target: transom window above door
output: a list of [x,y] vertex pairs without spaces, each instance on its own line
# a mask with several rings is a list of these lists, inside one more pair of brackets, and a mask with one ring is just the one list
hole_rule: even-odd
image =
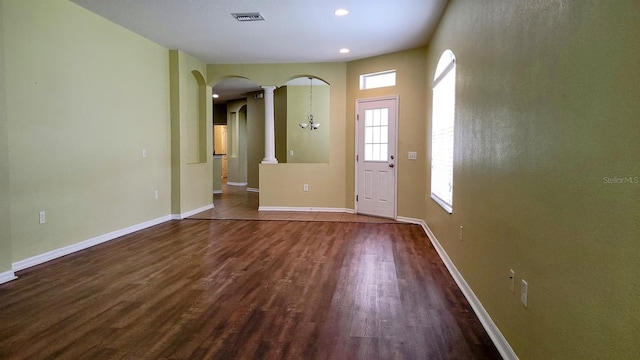
[[360,75],[360,90],[374,89],[376,88],[396,86],[396,70],[388,70],[380,72]]

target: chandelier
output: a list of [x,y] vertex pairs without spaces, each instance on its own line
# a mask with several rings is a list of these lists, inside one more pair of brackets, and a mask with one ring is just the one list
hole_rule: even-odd
[[299,124],[299,126],[303,129],[308,129],[311,131],[318,129],[320,125],[320,123],[314,123],[314,118],[312,112],[312,86],[313,78],[309,77],[310,82],[309,101],[309,114],[307,117],[307,121]]

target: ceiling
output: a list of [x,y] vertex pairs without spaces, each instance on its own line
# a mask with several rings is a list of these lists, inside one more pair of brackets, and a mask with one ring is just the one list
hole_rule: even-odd
[[[345,62],[422,46],[428,42],[449,0],[236,0],[71,0],[97,14],[169,49],[179,49],[208,64],[336,62]],[[254,22],[239,22],[230,13],[260,12],[266,20]],[[333,13],[337,8],[346,8],[350,14],[339,17]],[[347,48],[351,51],[346,54],[339,53],[340,48]]]
[[[213,94],[217,94],[219,96],[213,101],[216,103],[225,103],[231,100],[245,98],[247,93],[263,90],[259,85],[252,81],[244,78],[235,77],[233,78],[227,78],[216,84],[213,88]],[[310,86],[309,78],[303,77],[290,80],[284,85],[291,86]],[[328,84],[318,79],[313,79],[313,86],[327,86]]]
[[253,92],[261,90],[261,87],[253,81],[244,78],[236,77],[231,78],[227,78],[218,83],[213,87],[212,92],[218,96],[214,101],[215,104],[224,103],[233,100],[245,98],[247,93]]

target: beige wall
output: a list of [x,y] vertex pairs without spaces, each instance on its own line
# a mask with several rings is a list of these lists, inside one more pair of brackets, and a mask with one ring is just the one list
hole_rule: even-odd
[[309,86],[287,86],[287,131],[288,131],[286,160],[290,163],[328,163],[330,151],[330,86],[319,86],[317,80],[313,87],[313,107],[314,123],[320,123],[320,127],[312,132],[308,129],[301,129],[299,124],[308,121],[309,109]]
[[[227,122],[228,136],[227,148],[228,158],[228,182],[237,183],[247,183],[247,120],[246,115],[247,101],[243,99],[228,103],[228,118]],[[237,123],[236,121],[236,112],[239,115]],[[238,142],[234,151],[234,142]],[[239,133],[235,136],[236,131]]]
[[5,51],[4,46],[4,2],[0,1],[0,199],[3,199],[0,203],[0,274],[11,270],[12,254],[10,224],[10,189],[9,185],[10,179],[9,171],[8,138],[8,125],[6,109],[5,63],[4,58]]
[[[212,154],[213,150],[212,135],[212,112],[211,87],[206,85],[206,67],[203,63],[189,55],[177,50],[170,50],[171,68],[171,115],[172,147],[172,189],[173,193],[172,210],[173,214],[183,214],[212,204],[213,169]],[[200,87],[197,80],[202,75]]]
[[[353,207],[353,198],[346,200],[345,165],[346,160],[345,147],[345,135],[346,63],[309,63],[307,64],[221,64],[208,65],[208,84],[216,83],[225,77],[236,76],[247,78],[261,85],[270,85],[281,86],[291,79],[302,76],[316,76],[331,85],[331,150],[329,164],[292,164],[260,165],[259,169],[260,206],[318,206],[338,208]],[[303,192],[303,183],[309,184],[309,192]],[[264,148],[259,152],[260,160],[264,157]]]
[[[397,131],[398,135],[397,174],[397,216],[413,218],[422,218],[424,207],[426,152],[426,140],[424,136],[426,129],[425,110],[426,85],[424,80],[425,74],[425,48],[420,48],[352,62],[348,63],[347,70],[348,85],[347,92],[347,119],[346,152],[354,155],[355,141],[355,104],[358,99],[373,98],[394,95],[398,95],[398,124]],[[366,90],[359,90],[359,75],[396,69],[396,86]],[[355,168],[355,156],[348,156],[346,181],[348,185],[349,196],[352,200],[354,196]],[[418,152],[417,160],[408,160],[408,151]]]
[[227,140],[226,127],[226,121],[224,125],[214,125],[214,138],[213,140],[214,144],[214,148],[215,154],[227,154],[226,144]]
[[[433,202],[427,199],[425,219],[521,359],[582,359],[591,358],[636,359],[640,353],[640,304],[638,297],[640,238],[640,183],[607,183],[605,177],[640,177],[640,88],[637,83],[640,78],[640,9],[636,0],[604,1],[481,1],[455,0],[450,3],[428,51],[425,83],[431,83],[436,63],[444,49],[451,49],[457,57],[456,125],[453,214],[449,215]],[[519,302],[519,285],[515,295],[508,291],[506,279],[510,268],[515,269],[517,282],[524,278],[529,282],[529,305],[525,309]],[[459,226],[464,225],[464,241],[459,241]]]
[[[107,233],[167,215],[170,207],[169,92],[168,54],[167,50],[68,1],[25,0],[21,1],[4,1],[4,52],[6,77],[11,199],[11,250],[13,262],[21,260]],[[38,225],[38,211],[47,211],[47,224]],[[154,190],[159,190],[159,200],[154,199]],[[141,157],[143,148],[148,152],[146,158]]]

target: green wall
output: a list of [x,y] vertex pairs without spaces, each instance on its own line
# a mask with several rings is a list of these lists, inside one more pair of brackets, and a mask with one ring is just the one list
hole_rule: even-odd
[[264,98],[254,99],[254,93],[249,93],[247,98],[246,119],[247,130],[246,134],[247,178],[247,187],[256,189],[260,187],[259,178],[259,166],[264,158],[265,140],[265,111]]
[[4,2],[0,1],[0,199],[3,199],[0,203],[0,274],[11,270],[12,258],[11,256],[12,252],[10,228],[10,185],[8,143],[8,125],[6,109],[5,61],[4,60],[5,49],[4,44]]
[[[287,86],[278,87],[274,92],[274,111],[275,143],[276,158],[279,163],[286,163],[288,154],[287,143],[287,132],[288,134],[287,125]],[[264,153],[264,149],[262,149],[262,153]]]
[[212,204],[213,169],[213,137],[211,87],[206,84],[206,65],[195,58],[179,50],[170,50],[170,63],[171,85],[171,125],[172,177],[172,213],[177,215],[208,206]]
[[[164,216],[169,213],[170,176],[169,80],[167,50],[68,1],[56,0],[49,1],[25,0],[21,1],[4,1],[3,22],[4,26],[8,129],[10,166],[12,262],[18,261],[116,230]],[[38,222],[38,211],[47,211],[47,222],[41,226]],[[159,190],[159,200],[154,198],[154,190]],[[146,148],[146,158],[141,157]]]
[[[199,70],[209,85],[226,76],[243,76],[259,84],[280,86],[295,77],[313,75],[331,84],[331,147],[328,164],[258,165],[264,155],[264,130],[247,125],[247,147],[257,171],[246,169],[249,187],[259,187],[261,206],[352,208],[354,195],[354,112],[356,99],[392,95],[399,96],[398,215],[424,219],[521,359],[636,358],[639,352],[640,306],[635,289],[640,277],[637,256],[640,251],[640,184],[633,183],[640,174],[640,105],[640,67],[640,11],[635,0],[609,2],[556,0],[488,1],[452,0],[429,47],[340,64],[265,64],[207,65],[179,51],[171,52],[69,2],[60,0],[0,1],[0,192],[0,273],[11,270],[11,263],[132,225],[210,205],[212,180],[210,120],[203,133],[192,121],[203,114],[211,119],[211,101],[203,105],[195,97],[210,96],[210,86],[194,92],[192,70]],[[456,146],[453,214],[448,214],[428,197],[431,84],[438,57],[447,47],[457,55]],[[359,91],[358,75],[391,68],[398,70],[397,87]],[[509,268],[529,282],[529,304],[525,309],[506,284]],[[246,117],[263,113],[264,104],[251,98]],[[192,161],[205,141],[206,162]],[[38,225],[38,211],[47,211],[47,224]],[[419,153],[416,161],[406,160],[408,150]],[[615,183],[614,178],[630,178],[632,183]],[[310,192],[302,192],[302,183],[310,184]],[[464,240],[459,239],[459,226],[464,226]]]
[[217,193],[222,191],[222,157],[217,156],[212,159],[212,193]]
[[185,112],[180,116],[184,116],[182,123],[182,127],[185,131],[183,132],[185,136],[184,138],[186,154],[186,160],[187,164],[201,163],[200,154],[201,145],[200,140],[200,101],[199,96],[200,90],[198,82],[195,76],[190,76],[185,73],[183,86],[180,90],[184,91],[182,98],[183,103],[181,109]]
[[[430,199],[426,201],[425,220],[521,359],[636,359],[640,353],[640,305],[637,288],[640,277],[638,258],[640,251],[640,185],[635,181],[640,175],[640,88],[637,83],[640,78],[640,8],[636,0],[602,1],[485,1],[457,0],[451,1],[427,53],[428,70],[424,82],[430,85],[438,58],[448,48],[457,56],[456,125],[453,214],[449,215]],[[510,269],[515,269],[517,285],[523,277],[529,282],[528,308],[519,303],[519,284],[512,295],[506,281]],[[616,183],[614,178],[631,177],[631,183]],[[459,228],[464,224],[464,240],[459,241]]]

